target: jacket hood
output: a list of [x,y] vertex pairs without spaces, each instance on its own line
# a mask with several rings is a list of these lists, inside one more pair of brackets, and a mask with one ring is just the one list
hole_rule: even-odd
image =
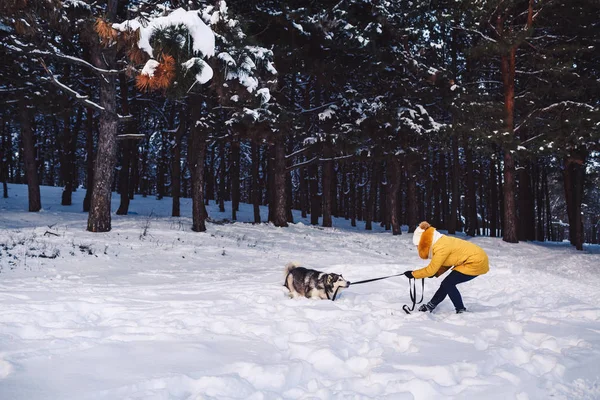
[[439,238],[443,236],[433,227],[427,222],[423,221],[415,231],[413,235],[413,241],[418,247],[418,251],[420,258],[427,259],[432,257],[432,248],[435,243]]

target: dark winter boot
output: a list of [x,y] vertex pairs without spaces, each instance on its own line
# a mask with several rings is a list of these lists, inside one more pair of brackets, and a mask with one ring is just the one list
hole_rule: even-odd
[[427,312],[427,311],[431,312],[435,309],[436,305],[435,305],[430,302],[426,303],[428,304],[424,304],[420,306],[418,310],[422,312]]
[[463,313],[467,311],[467,309],[463,307],[464,308],[456,309],[456,313],[459,314]]

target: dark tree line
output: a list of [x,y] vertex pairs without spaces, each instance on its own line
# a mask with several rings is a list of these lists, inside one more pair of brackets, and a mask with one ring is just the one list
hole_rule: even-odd
[[332,227],[332,216],[363,222],[368,230],[377,222],[397,235],[406,224],[410,233],[422,219],[455,234],[501,236],[506,241],[567,239],[576,247],[600,241],[599,153],[600,149],[600,56],[597,48],[599,4],[589,0],[564,4],[558,1],[366,2],[240,2],[191,2],[182,11],[203,10],[197,15],[214,34],[214,54],[208,54],[189,27],[178,22],[150,34],[151,52],[141,47],[136,26],[116,23],[139,18],[147,24],[181,6],[178,2],[121,0],[90,2],[9,1],[0,6],[0,105],[1,180],[7,197],[7,182],[28,183],[30,212],[43,208],[38,185],[64,186],[62,204],[70,205],[73,190],[87,190],[83,210],[89,212],[88,231],[110,231],[110,192],[120,193],[119,215],[125,215],[134,196],[172,197],[172,216],[180,216],[180,197],[193,198],[193,231],[206,231],[206,204],[213,200],[225,212],[225,202],[231,201],[231,218],[235,221],[240,202],[254,205],[254,222],[260,222],[259,205],[269,205],[268,220],[280,227],[293,221],[291,209],[298,209],[314,223]]

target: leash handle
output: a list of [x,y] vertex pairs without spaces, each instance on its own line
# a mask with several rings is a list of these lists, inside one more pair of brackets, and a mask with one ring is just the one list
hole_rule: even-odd
[[418,303],[416,300],[417,296],[416,285],[416,279],[412,278],[409,278],[409,293],[412,304],[412,307],[410,308],[405,304],[402,308],[407,314],[411,314],[411,313],[415,308],[417,304],[421,304],[423,302],[424,296],[424,279],[421,279],[422,283],[422,293],[421,298]]

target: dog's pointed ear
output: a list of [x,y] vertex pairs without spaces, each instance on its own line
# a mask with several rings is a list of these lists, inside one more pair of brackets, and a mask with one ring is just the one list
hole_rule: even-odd
[[333,282],[333,277],[332,275],[328,275],[327,278],[327,282],[328,284],[332,284]]

